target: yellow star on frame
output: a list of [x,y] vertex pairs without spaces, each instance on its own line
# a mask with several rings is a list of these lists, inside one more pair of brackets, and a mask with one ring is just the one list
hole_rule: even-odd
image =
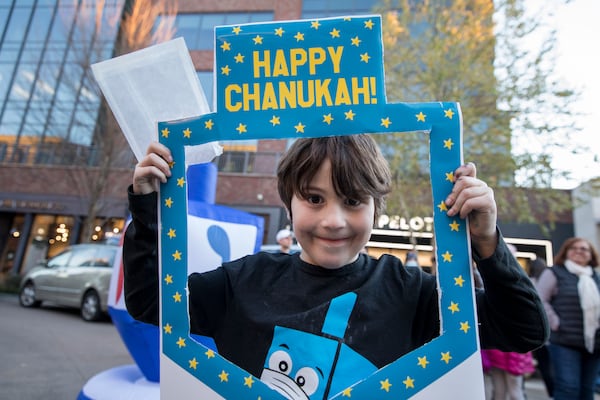
[[392,385],[389,381],[389,380],[387,377],[384,381],[380,381],[381,386],[380,389],[383,390],[384,390],[389,393],[390,389]]
[[228,76],[231,71],[230,67],[227,65],[223,67],[221,67],[221,72],[223,75],[227,75]]
[[190,128],[186,128],[183,132],[184,137],[186,138],[190,138],[191,136],[192,130],[191,132]]
[[237,35],[239,35],[239,34],[242,30],[240,26],[236,26],[232,28],[232,32]]
[[361,41],[358,36],[353,37],[355,38],[351,38],[351,44],[358,47],[360,45]]
[[177,303],[181,302],[181,294],[178,292],[177,292],[172,296],[175,302]]
[[173,169],[174,165],[175,165],[175,161],[170,161],[172,162],[168,162],[169,168],[172,169]]
[[441,203],[436,206],[439,208],[440,212],[448,211],[447,205],[446,205],[444,201],[439,202]]
[[172,228],[170,228],[167,234],[170,237],[168,238],[174,239],[172,238],[176,237],[176,230]]
[[333,119],[333,118],[330,112],[329,114],[325,115],[323,115],[323,122],[328,123],[326,124],[330,125]]
[[318,20],[312,21],[311,22],[311,28],[315,29],[315,31],[316,29],[317,31],[320,26],[320,22]]
[[283,33],[284,33],[284,29],[281,27],[275,29],[275,35],[281,37],[282,37]]
[[349,120],[353,120],[355,115],[357,115],[351,110],[347,111],[349,112],[344,112],[345,118],[345,119]]
[[225,41],[224,41],[222,45],[220,46],[223,51],[227,51],[231,50],[231,46],[229,42]]
[[230,375],[223,370],[222,371],[219,375],[218,375],[222,383],[223,382],[228,382],[228,375]]
[[454,176],[453,172],[448,172],[450,173],[445,173],[446,179],[448,181],[453,182],[454,180]]
[[165,206],[169,208],[171,208],[173,204],[173,201],[171,197],[170,197],[166,199],[165,200]]
[[165,334],[171,334],[172,332],[172,327],[171,325],[167,323],[164,327],[163,329],[164,329]]
[[181,257],[182,253],[178,250],[176,250],[172,255],[174,260],[176,261],[180,261],[181,259]]
[[179,347],[180,348],[181,348],[186,346],[185,339],[181,337],[180,336],[176,343]]
[[204,353],[207,357],[207,359],[210,359],[215,357],[215,352],[211,349],[206,349],[208,350]]
[[193,359],[189,360],[189,368],[191,368],[195,370],[197,368],[198,362],[195,357]]
[[380,125],[385,126],[383,127],[388,128],[391,124],[392,123],[389,117],[388,117],[380,119],[382,120]]
[[446,149],[451,150],[454,144],[451,138],[448,139],[444,140],[444,148],[448,148]]
[[455,284],[456,285],[462,287],[465,281],[461,274],[459,276],[454,278]]
[[300,32],[296,32],[298,33],[293,37],[297,40],[297,42],[305,40],[304,39],[304,34]]
[[168,138],[170,132],[168,128],[165,128],[161,130],[162,136],[162,137],[167,138]]
[[451,119],[453,118],[454,112],[452,109],[447,109],[449,110],[444,110],[445,117]]
[[364,22],[365,26],[365,28],[370,29],[372,29],[374,25],[373,21],[370,18],[369,20]]
[[451,262],[452,260],[452,254],[448,251],[446,251],[442,256],[444,262]]
[[210,120],[205,121],[205,129],[212,130],[212,129],[214,125],[214,123],[212,119],[208,119]]
[[172,275],[168,274],[167,274],[164,279],[165,283],[168,285],[173,283],[173,279]]
[[255,45],[262,44],[263,39],[260,35],[256,35],[252,40],[253,40]]
[[344,389],[342,393],[342,396],[345,397],[351,397],[351,393],[352,389],[351,387]]
[[426,356],[422,356],[424,357],[418,357],[418,362],[417,364],[423,368],[426,368],[429,363]]
[[405,384],[405,388],[414,388],[414,379],[413,379],[409,376],[407,376],[405,380],[402,382]]
[[470,327],[468,321],[464,321],[466,322],[461,322],[460,325],[461,326],[460,329],[461,330],[466,334],[469,331]]
[[280,117],[276,116],[273,116],[269,122],[274,126],[279,125],[280,123]]
[[441,355],[441,360],[448,364],[449,362],[452,358],[450,354],[450,352],[442,352]]
[[244,377],[244,386],[246,386],[250,388],[252,388],[254,381],[251,375]]
[[305,125],[303,125],[300,121],[298,124],[293,127],[296,129],[296,133],[304,133],[304,131]]
[[240,53],[238,53],[234,58],[234,59],[236,62],[237,63],[243,63],[244,61],[245,56]]
[[185,179],[182,177],[181,177],[177,179],[177,186],[182,187],[183,187],[185,183]]
[[365,53],[361,54],[360,57],[361,62],[363,62],[368,63],[370,58],[370,57],[366,51]]
[[450,224],[449,224],[451,231],[455,231],[458,232],[459,230],[460,225],[459,224],[457,221],[454,221]]
[[332,38],[339,38],[340,36],[340,31],[338,29],[334,28],[328,33],[330,34]]
[[415,115],[415,116],[417,119],[417,121],[424,122],[425,122],[426,116],[422,111],[420,113]]
[[460,311],[458,304],[452,301],[449,307],[448,308],[452,313],[453,314]]
[[247,131],[247,126],[245,124],[239,123],[238,127],[235,129],[237,130],[239,134],[246,133]]

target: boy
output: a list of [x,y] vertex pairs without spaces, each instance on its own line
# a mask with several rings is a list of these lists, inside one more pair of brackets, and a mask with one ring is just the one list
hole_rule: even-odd
[[[370,237],[374,222],[383,209],[385,196],[391,191],[391,175],[387,163],[373,139],[368,135],[345,136],[297,140],[282,159],[277,172],[279,194],[288,212],[301,252],[293,255],[259,253],[228,263],[211,272],[191,275],[188,280],[191,332],[214,337],[220,354],[275,388],[277,379],[285,375],[307,396],[325,397],[346,387],[372,371],[388,364],[439,335],[439,313],[435,278],[417,268],[405,268],[399,259],[388,254],[376,259],[360,252]],[[491,188],[476,177],[475,165],[467,164],[455,170],[456,182],[446,201],[449,216],[469,217],[471,240],[475,258],[485,282],[486,291],[476,292],[482,346],[525,352],[542,345],[549,334],[542,305],[533,286],[509,251],[496,228],[496,206]],[[124,246],[126,303],[132,317],[158,325],[158,297],[156,187],[170,177],[169,163],[172,159],[168,148],[154,142],[135,170],[129,193],[133,223],[129,225]],[[293,349],[301,351],[308,365],[316,365],[323,349],[289,340],[294,332],[326,335],[344,343],[352,354],[351,361],[344,361],[342,371],[329,381],[317,369],[301,368],[296,376],[288,373],[295,366],[290,355]],[[331,327],[329,313],[341,304],[351,310],[345,317],[342,329]],[[285,346],[274,348],[279,342]]]

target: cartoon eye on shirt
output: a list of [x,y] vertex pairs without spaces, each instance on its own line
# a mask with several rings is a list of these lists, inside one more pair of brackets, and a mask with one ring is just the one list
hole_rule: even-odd
[[356,301],[356,293],[347,293],[332,300],[329,307],[322,329],[322,335],[318,335],[278,326],[274,328],[273,340],[266,359],[263,371],[260,378],[264,383],[290,400],[308,400],[323,399],[344,389],[361,378],[375,371],[376,367],[363,357],[344,344],[344,335],[347,325],[348,319]]
[[318,389],[324,378],[323,374],[318,367],[314,368],[303,366],[296,370],[294,366],[292,358],[289,352],[289,347],[285,344],[280,346],[286,350],[278,350],[272,353],[268,359],[268,367],[264,369],[260,379],[267,383],[271,387],[290,399],[309,399]]

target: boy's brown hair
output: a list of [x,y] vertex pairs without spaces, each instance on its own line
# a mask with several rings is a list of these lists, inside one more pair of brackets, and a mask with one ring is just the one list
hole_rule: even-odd
[[379,216],[385,205],[385,197],[391,190],[391,175],[388,164],[381,152],[377,144],[370,135],[366,134],[316,138],[303,138],[295,141],[280,161],[277,172],[279,195],[285,206],[291,215],[291,202],[294,195],[304,199],[308,197],[307,188],[320,167],[326,159],[330,160],[332,171],[332,181],[336,194],[341,197],[364,201],[370,196],[374,198],[375,214],[375,220]]

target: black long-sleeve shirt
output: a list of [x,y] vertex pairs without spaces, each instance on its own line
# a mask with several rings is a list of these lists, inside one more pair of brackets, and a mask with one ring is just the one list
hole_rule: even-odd
[[[439,335],[439,311],[435,277],[416,268],[406,268],[396,257],[385,255],[378,260],[363,254],[353,263],[334,270],[325,269],[303,262],[298,255],[259,253],[223,265],[210,272],[190,275],[188,280],[191,332],[214,337],[220,354],[259,378],[278,327],[319,335],[336,337],[379,369]],[[483,348],[496,348],[506,351],[527,352],[544,344],[548,336],[548,326],[542,304],[533,285],[509,251],[501,238],[495,252],[490,258],[476,260],[486,289],[476,291],[481,344]],[[130,209],[133,219],[127,230],[124,243],[125,295],[128,310],[133,317],[142,321],[157,324],[159,311],[156,195],[134,196],[130,191]],[[341,330],[325,322],[332,300],[354,292],[354,302]]]

